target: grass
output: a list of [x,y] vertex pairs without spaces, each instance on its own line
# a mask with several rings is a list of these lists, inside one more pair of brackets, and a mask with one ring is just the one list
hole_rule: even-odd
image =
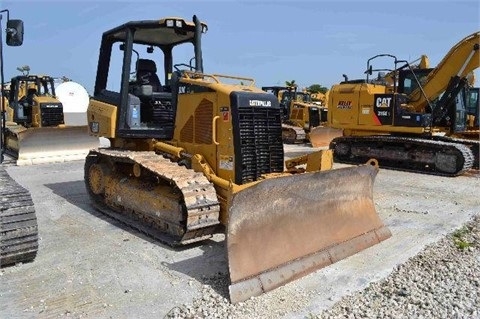
[[464,226],[460,228],[453,232],[453,238],[455,246],[460,249],[463,250],[472,246],[472,243],[467,240],[466,237],[471,231],[470,227]]

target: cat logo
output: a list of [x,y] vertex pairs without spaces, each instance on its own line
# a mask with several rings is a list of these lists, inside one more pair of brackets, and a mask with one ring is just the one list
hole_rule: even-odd
[[376,100],[376,107],[379,108],[389,108],[390,106],[391,101],[392,97],[377,97]]

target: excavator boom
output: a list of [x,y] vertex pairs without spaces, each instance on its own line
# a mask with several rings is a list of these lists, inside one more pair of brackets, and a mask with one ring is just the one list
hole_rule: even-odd
[[475,32],[460,41],[450,49],[450,50],[435,68],[429,74],[421,88],[423,89],[418,88],[410,94],[409,99],[410,103],[418,111],[424,110],[429,101],[433,100],[446,90],[453,75],[460,78],[467,77],[467,75],[480,66],[480,57],[479,53],[480,41],[480,32]]

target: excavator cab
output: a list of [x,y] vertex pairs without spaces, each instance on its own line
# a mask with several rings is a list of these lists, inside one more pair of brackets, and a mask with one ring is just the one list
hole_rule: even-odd
[[480,104],[480,97],[479,99],[480,92],[480,88],[476,87],[472,87],[468,89],[466,96],[466,106],[467,114],[469,118],[468,123],[468,128],[473,129],[479,130]]

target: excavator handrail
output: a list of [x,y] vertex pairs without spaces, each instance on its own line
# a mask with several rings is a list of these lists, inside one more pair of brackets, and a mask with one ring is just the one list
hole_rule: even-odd
[[[480,66],[479,48],[480,44],[480,30],[466,37],[453,46],[440,62],[430,73],[426,78],[422,89],[418,88],[409,95],[410,104],[414,106],[416,110],[420,111],[424,109],[429,100],[433,100],[446,90],[451,78],[455,76],[465,77],[471,72]],[[421,90],[426,93],[422,94]]]

